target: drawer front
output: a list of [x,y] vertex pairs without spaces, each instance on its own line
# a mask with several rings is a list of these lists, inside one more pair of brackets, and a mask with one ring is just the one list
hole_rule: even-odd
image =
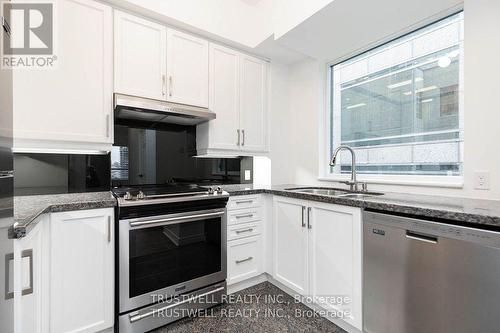
[[261,237],[257,236],[251,237],[228,242],[228,284],[235,283],[259,275],[261,272],[261,264],[262,260],[261,253]]
[[239,224],[233,225],[228,227],[228,233],[227,237],[228,241],[252,236],[259,235],[261,232],[260,227],[261,229],[260,222],[256,222],[258,223],[251,223]]
[[228,225],[247,223],[251,222],[260,221],[262,217],[262,214],[260,208],[248,208],[250,209],[246,209],[235,211],[229,211],[228,214]]
[[247,195],[249,196],[244,196],[230,197],[227,207],[228,210],[242,209],[256,207],[260,207],[261,203],[260,196],[256,195],[257,196]]

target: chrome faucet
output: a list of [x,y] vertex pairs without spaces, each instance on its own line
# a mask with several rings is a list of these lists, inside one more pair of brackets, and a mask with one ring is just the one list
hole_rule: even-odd
[[361,191],[367,191],[367,184],[364,182],[359,182],[357,181],[356,172],[356,162],[355,151],[351,148],[349,146],[341,145],[334,150],[330,163],[330,166],[333,167],[336,165],[337,156],[340,151],[344,150],[348,150],[351,154],[352,159],[351,174],[351,179],[350,181],[342,182],[350,186],[351,191],[358,191],[358,185],[361,185]]

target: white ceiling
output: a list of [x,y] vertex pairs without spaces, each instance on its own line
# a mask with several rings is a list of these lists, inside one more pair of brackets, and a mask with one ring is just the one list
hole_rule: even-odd
[[459,10],[463,2],[462,0],[379,0],[375,1],[367,0],[334,0],[329,4],[281,37],[277,41],[283,46],[313,58],[329,61],[333,61],[367,48],[372,47],[381,42],[390,39]]

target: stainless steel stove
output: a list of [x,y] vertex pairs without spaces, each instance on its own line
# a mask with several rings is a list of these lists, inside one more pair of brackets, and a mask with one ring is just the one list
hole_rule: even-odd
[[203,187],[196,185],[168,184],[166,185],[144,185],[114,188],[113,192],[118,201],[116,230],[119,236],[116,249],[118,266],[117,273],[117,303],[116,324],[120,332],[145,332],[220,303],[226,291],[226,206],[229,195],[219,187]]

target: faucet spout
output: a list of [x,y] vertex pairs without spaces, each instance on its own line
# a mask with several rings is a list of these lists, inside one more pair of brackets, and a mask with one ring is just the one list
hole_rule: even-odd
[[[351,147],[343,145],[341,145],[334,150],[330,163],[330,166],[335,166],[337,162],[337,157],[339,153],[343,150],[348,150],[351,154],[352,167],[351,168],[351,179],[348,183],[351,187],[351,189],[358,190],[358,185],[356,171],[356,161],[355,152]],[[365,187],[364,185],[363,188]]]

